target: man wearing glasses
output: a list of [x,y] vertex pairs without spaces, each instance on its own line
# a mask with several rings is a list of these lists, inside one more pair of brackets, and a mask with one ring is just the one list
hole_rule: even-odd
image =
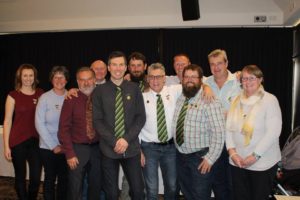
[[224,143],[225,127],[225,123],[224,116],[221,104],[218,100],[211,102],[204,102],[202,98],[203,89],[202,81],[203,73],[200,66],[192,64],[188,66],[183,70],[182,89],[183,90],[181,95],[177,101],[172,124],[172,131],[175,135],[175,145],[177,149],[177,168],[178,180],[182,191],[186,199],[205,199],[209,200],[211,195],[212,175],[211,168],[220,155],[222,151]]
[[148,67],[148,71],[147,80],[150,87],[149,91],[143,93],[145,109],[146,111],[146,122],[140,133],[139,137],[141,141],[142,157],[141,162],[143,169],[143,173],[145,181],[147,194],[147,199],[158,199],[158,170],[160,165],[164,186],[164,200],[172,200],[176,199],[176,189],[177,185],[176,174],[176,149],[174,144],[173,135],[171,131],[171,125],[177,99],[180,95],[182,91],[181,85],[164,86],[166,79],[164,66],[160,63],[154,63]]

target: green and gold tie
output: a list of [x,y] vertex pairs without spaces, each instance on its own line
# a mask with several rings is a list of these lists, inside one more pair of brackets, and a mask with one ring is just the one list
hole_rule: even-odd
[[179,115],[177,120],[176,131],[176,142],[180,147],[184,142],[184,123],[187,111],[188,106],[188,102],[189,100],[190,99],[186,98],[182,107]]
[[162,99],[160,94],[157,94],[157,109],[156,107],[157,113],[157,123],[158,139],[162,142],[166,142],[168,138],[166,123],[164,107]]
[[144,82],[143,81],[139,81],[139,87],[141,92],[144,92]]
[[122,96],[122,92],[120,87],[117,87],[115,102],[115,127],[114,129],[116,138],[122,138],[125,133],[124,113],[124,112]]

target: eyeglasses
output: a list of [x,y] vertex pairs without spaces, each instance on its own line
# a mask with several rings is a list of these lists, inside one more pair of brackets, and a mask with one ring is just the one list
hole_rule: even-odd
[[158,76],[149,75],[148,78],[150,80],[156,80],[154,79],[158,80],[162,80],[164,77],[164,75],[156,75]]
[[183,78],[187,80],[190,79],[195,80],[201,78],[198,76],[183,76]]
[[242,82],[246,82],[247,81],[252,82],[258,78],[253,76],[252,76],[250,77],[243,77],[241,78]]

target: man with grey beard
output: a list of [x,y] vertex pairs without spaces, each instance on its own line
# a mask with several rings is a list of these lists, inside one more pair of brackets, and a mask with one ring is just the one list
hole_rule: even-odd
[[203,73],[201,67],[193,64],[186,67],[183,71],[183,76],[182,80],[183,92],[177,101],[172,126],[172,131],[175,137],[174,141],[177,149],[177,155],[176,162],[178,179],[181,190],[185,197],[185,199],[196,200],[202,199],[205,200],[209,200],[211,193],[212,177],[211,168],[220,155],[224,144],[225,126],[224,114],[223,113],[221,103],[217,100],[210,102],[204,102],[202,96],[203,91],[202,82]]
[[93,200],[98,200],[101,187],[101,172],[99,144],[99,138],[92,126],[92,108],[91,95],[95,87],[95,74],[93,70],[87,67],[82,67],[77,72],[76,76],[79,89],[78,94],[78,98],[66,99],[63,104],[60,118],[58,138],[62,146],[63,151],[65,154],[69,168],[68,181],[69,181],[67,194],[69,200],[82,200],[82,186],[84,175],[87,173],[89,177],[88,184],[88,199]]

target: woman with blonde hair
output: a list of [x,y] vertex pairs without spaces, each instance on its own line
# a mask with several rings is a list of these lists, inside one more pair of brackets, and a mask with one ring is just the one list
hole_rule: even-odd
[[[39,146],[38,134],[35,128],[34,121],[36,106],[39,98],[43,92],[43,90],[37,87],[38,82],[37,77],[37,70],[32,64],[23,64],[17,69],[15,80],[15,90],[8,93],[5,106],[4,128],[3,132],[4,142],[4,151],[5,157],[8,161],[12,161],[15,173],[15,187],[19,200],[36,199],[39,187],[41,171],[41,164],[39,156]],[[28,191],[26,188],[26,162],[28,163],[29,169],[29,180]]]
[[231,169],[232,173],[233,191],[234,199],[239,200],[261,200],[268,199],[276,173],[277,167],[277,163],[281,158],[279,143],[279,139],[282,123],[281,112],[277,98],[273,95],[265,91],[262,85],[263,79],[263,72],[255,65],[248,65],[242,69],[241,78],[242,90],[240,94],[232,101],[230,109],[227,116],[226,133],[226,144],[230,158]]

